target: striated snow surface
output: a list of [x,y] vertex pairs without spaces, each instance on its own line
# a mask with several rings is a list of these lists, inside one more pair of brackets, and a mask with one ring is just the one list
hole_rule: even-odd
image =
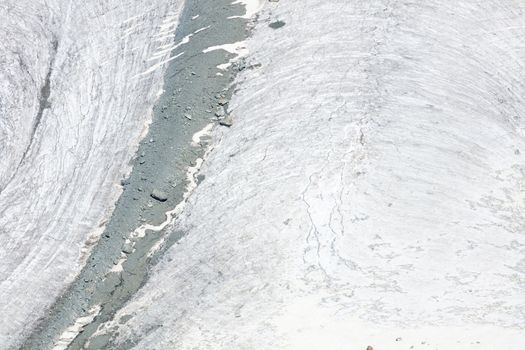
[[0,348],[5,349],[16,345],[82,267],[90,246],[96,242],[120,192],[119,179],[129,171],[127,164],[147,126],[152,105],[162,87],[163,63],[169,59],[170,51],[165,49],[172,44],[183,1],[176,0],[116,1],[7,0],[0,3],[0,164],[0,315]]
[[[525,21],[519,0],[458,1],[316,0],[287,0],[267,4],[247,45],[250,63],[263,66],[240,74],[241,87],[229,105],[235,117],[232,129],[221,128],[215,131],[216,146],[201,171],[206,177],[194,193],[183,215],[172,229],[187,233],[155,268],[149,281],[105,329],[119,332],[117,343],[141,349],[364,349],[370,344],[376,349],[524,349],[525,345],[525,245],[524,191]],[[275,30],[267,25],[275,20],[285,21],[285,26]]]

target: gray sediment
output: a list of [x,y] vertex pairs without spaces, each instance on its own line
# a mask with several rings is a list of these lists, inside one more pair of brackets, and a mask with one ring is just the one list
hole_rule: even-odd
[[[130,348],[133,344],[116,347],[112,342],[112,332],[103,336],[91,337],[100,325],[110,320],[113,316],[146,281],[149,271],[165,250],[182,236],[183,232],[174,233],[168,236],[163,247],[154,255],[148,257],[148,251],[169,233],[148,231],[144,238],[135,239],[133,249],[124,245],[131,232],[145,223],[157,225],[167,219],[165,214],[181,202],[187,185],[186,172],[196,159],[204,155],[206,144],[199,147],[191,146],[191,136],[213,120],[215,108],[229,99],[232,92],[232,82],[239,66],[232,67],[227,71],[220,71],[216,66],[227,62],[233,55],[221,50],[203,53],[204,48],[244,40],[249,32],[246,19],[229,17],[244,14],[245,10],[241,4],[232,5],[230,0],[187,0],[175,38],[176,42],[201,28],[210,27],[193,35],[190,41],[174,50],[171,55],[184,54],[170,63],[165,75],[164,92],[154,109],[153,118],[148,134],[140,144],[137,154],[131,162],[133,170],[128,178],[121,181],[124,190],[116,205],[114,212],[105,230],[78,277],[52,307],[36,329],[19,349],[51,349],[62,333],[80,317],[86,316],[92,307],[100,304],[101,310],[92,322],[86,325],[66,349],[105,349]],[[124,251],[127,256],[122,272],[110,272]],[[200,174],[198,182],[204,178]]]

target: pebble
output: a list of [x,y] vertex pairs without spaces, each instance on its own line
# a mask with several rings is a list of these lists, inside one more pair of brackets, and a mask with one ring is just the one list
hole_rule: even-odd
[[155,189],[151,192],[150,196],[155,199],[162,202],[166,201],[168,198],[166,193],[157,189]]

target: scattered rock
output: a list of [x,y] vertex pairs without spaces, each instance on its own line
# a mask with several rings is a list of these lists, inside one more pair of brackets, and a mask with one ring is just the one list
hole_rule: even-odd
[[219,124],[223,126],[230,127],[233,125],[233,121],[231,116],[229,114],[227,117],[219,121]]
[[396,337],[396,342],[398,342],[402,340],[401,336],[400,338],[399,336],[397,339]]
[[129,179],[122,179],[121,181],[121,185],[124,186],[129,185],[130,183]]
[[161,202],[163,202],[167,200],[168,198],[166,193],[157,189],[155,189],[151,192],[150,196],[155,199]]
[[186,113],[185,112],[184,117],[187,118],[185,119],[192,120],[192,116],[190,114]]
[[228,102],[229,101],[224,98],[220,98],[222,99],[219,99],[218,104],[222,106],[226,105]]

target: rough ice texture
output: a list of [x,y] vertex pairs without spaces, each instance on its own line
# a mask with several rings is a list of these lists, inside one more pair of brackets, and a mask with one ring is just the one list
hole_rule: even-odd
[[[139,349],[364,349],[369,344],[378,349],[524,349],[525,302],[524,133],[525,88],[523,72],[525,21],[519,2],[510,0],[478,1],[287,0],[268,4],[248,45],[251,63],[261,63],[261,68],[241,74],[241,88],[231,102],[235,122],[231,129],[215,132],[220,142],[202,170],[205,176],[175,228],[188,234],[170,249],[141,291],[116,317],[134,316],[120,327],[120,342],[131,341]],[[285,26],[275,31],[267,25],[274,20],[285,21]]]
[[[50,304],[79,271],[88,253],[88,246],[94,244],[121,190],[118,181],[129,170],[127,164],[150,117],[151,107],[162,85],[162,65],[155,65],[169,57],[169,51],[153,56],[172,42],[182,2],[157,0],[116,2],[112,1],[62,1],[6,0],[0,4],[0,232],[0,349],[14,346],[30,329]],[[137,75],[149,70],[149,74]]]

